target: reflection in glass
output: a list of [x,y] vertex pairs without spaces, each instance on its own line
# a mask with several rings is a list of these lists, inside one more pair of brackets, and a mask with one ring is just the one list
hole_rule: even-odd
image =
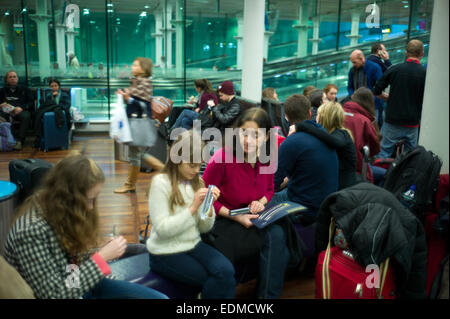
[[[46,87],[48,77],[60,77],[63,87],[72,87],[73,105],[83,111],[87,119],[107,120],[115,105],[115,89],[129,86],[130,66],[136,56],[150,57],[153,61],[153,85],[155,94],[165,96],[175,101],[175,106],[183,106],[190,95],[195,95],[194,79],[207,78],[215,89],[223,80],[232,80],[239,94],[241,83],[244,1],[186,0],[133,0],[131,6],[128,0],[91,1],[85,0],[26,0],[20,1],[0,0],[0,75],[11,69],[16,70],[21,83],[34,87]],[[263,88],[270,86],[276,88],[281,100],[293,93],[301,93],[304,87],[311,84],[321,89],[330,82],[339,86],[338,98],[346,92],[349,54],[355,48],[360,48],[368,55],[375,40],[384,42],[393,64],[403,61],[406,38],[420,38],[425,44],[424,65],[427,59],[433,0],[400,1],[377,1],[375,7],[369,7],[374,3],[355,0],[275,0],[266,2]]]

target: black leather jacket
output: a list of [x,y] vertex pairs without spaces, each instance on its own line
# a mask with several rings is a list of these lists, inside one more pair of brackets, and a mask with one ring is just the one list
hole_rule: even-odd
[[226,127],[231,127],[241,112],[241,107],[239,101],[234,96],[229,102],[221,104],[212,108],[212,110],[214,117],[214,126],[223,132]]

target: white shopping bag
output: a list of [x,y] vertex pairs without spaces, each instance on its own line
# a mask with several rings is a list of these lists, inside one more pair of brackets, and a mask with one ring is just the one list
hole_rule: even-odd
[[124,105],[123,99],[123,95],[117,94],[117,104],[112,117],[110,124],[110,137],[112,138],[117,137],[119,143],[125,143],[132,142],[132,138],[128,120]]

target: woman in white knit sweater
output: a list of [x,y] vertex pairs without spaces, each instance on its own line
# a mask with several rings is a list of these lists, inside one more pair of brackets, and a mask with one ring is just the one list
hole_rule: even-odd
[[[200,233],[208,232],[213,226],[215,219],[215,214],[213,206],[203,219],[199,214],[208,189],[204,187],[204,183],[199,174],[201,163],[194,163],[194,138],[198,144],[201,137],[191,130],[179,135],[169,153],[170,157],[162,172],[154,177],[151,184],[149,195],[149,212],[152,225],[150,237],[147,242],[147,248],[150,253],[150,265],[152,270],[161,275],[189,285],[202,287],[201,295],[203,299],[216,298],[233,298],[235,293],[234,267],[229,260],[214,248],[201,241]],[[187,150],[179,144],[189,142],[190,155],[178,164],[174,163],[175,157],[182,158],[182,152]],[[220,196],[219,188],[213,187],[213,202]]]

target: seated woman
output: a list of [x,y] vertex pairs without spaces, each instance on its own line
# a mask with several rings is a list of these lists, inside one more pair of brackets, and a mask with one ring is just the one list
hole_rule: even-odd
[[356,151],[351,132],[344,127],[345,116],[343,108],[339,103],[333,102],[328,102],[319,106],[317,113],[316,122],[323,126],[327,132],[307,123],[298,123],[296,126],[296,131],[303,131],[313,135],[321,140],[331,148],[336,149],[339,161],[339,181],[338,190],[354,185],[356,182]]
[[52,91],[47,91],[44,96],[40,99],[40,106],[36,113],[34,126],[35,132],[35,147],[39,147],[40,143],[41,130],[41,126],[42,118],[46,112],[55,112],[55,118],[57,126],[60,127],[64,124],[64,118],[66,118],[66,124],[69,130],[71,126],[71,118],[70,114],[71,100],[69,95],[65,92],[61,90],[60,82],[56,79],[52,79],[49,84]]
[[[375,105],[372,91],[364,87],[362,87],[355,91],[351,97],[351,101],[345,103],[343,106],[346,116],[345,117],[345,127],[351,131],[355,142],[357,159],[356,170],[359,175],[361,175],[362,171],[363,154],[362,149],[365,145],[369,146],[370,152],[369,156],[372,157],[380,152],[380,143],[381,137],[375,115]],[[366,177],[368,181],[373,181],[378,185],[382,180],[387,170],[369,164]]]
[[[268,112],[266,108],[273,107],[270,103],[281,103],[278,99],[278,95],[275,89],[271,87],[268,87],[263,90],[262,95],[261,105],[270,115],[270,108]],[[283,124],[281,118],[279,118],[279,126],[275,126],[278,132],[276,134],[277,142],[278,148],[285,139],[285,137],[281,134],[283,134],[282,129]],[[277,119],[272,118],[273,124],[276,125],[276,123]],[[273,110],[275,116],[276,112],[274,111]]]
[[[274,193],[274,174],[265,170],[267,166],[261,163],[261,156],[264,151],[268,154],[267,150],[272,142],[268,132],[272,125],[269,115],[263,109],[254,107],[246,110],[238,118],[235,124],[235,128],[239,129],[239,135],[233,142],[232,150],[229,146],[218,150],[210,160],[203,176],[206,185],[216,185],[222,193],[213,206],[218,214],[212,233],[214,240],[210,243],[224,254],[234,265],[250,261],[259,260],[259,273],[257,293],[258,298],[279,298],[283,288],[284,274],[290,258],[290,253],[287,246],[286,235],[282,226],[274,223],[261,230],[253,226],[252,219],[258,218],[258,213],[264,210],[266,205],[271,199]],[[249,207],[249,213],[234,216],[230,216],[230,210],[238,209]],[[261,131],[257,129],[266,129]]]
[[187,109],[182,112],[177,119],[171,129],[174,129],[180,127],[187,129],[191,129],[193,125],[193,121],[198,118],[199,114],[207,105],[208,101],[212,100],[214,102],[214,106],[218,104],[218,99],[216,94],[212,87],[211,83],[206,79],[200,79],[194,81],[195,88],[198,94],[196,98],[192,98],[187,102],[196,106],[194,111]]
[[273,100],[278,101],[278,95],[275,89],[271,87],[268,87],[264,89],[262,93],[262,98],[265,99]]
[[105,276],[112,274],[107,262],[119,258],[126,250],[126,240],[121,236],[111,240],[95,252],[99,225],[96,201],[105,180],[103,172],[95,162],[82,155],[70,155],[59,162],[48,172],[40,189],[25,201],[8,235],[4,253],[5,260],[15,268],[31,288],[36,298],[45,299],[77,299],[81,298],[90,299],[167,298],[166,296],[150,288],[129,282],[110,279]]
[[[194,163],[194,146],[197,142],[201,144],[201,136],[191,130],[178,135],[178,136],[170,151],[171,156],[168,160],[162,172],[154,177],[151,184],[149,196],[149,212],[152,225],[150,237],[146,244],[150,254],[150,264],[153,271],[169,278],[189,285],[202,287],[201,295],[203,299],[216,298],[233,298],[235,293],[234,267],[219,251],[201,241],[200,233],[207,233],[212,227],[216,218],[213,205],[205,216],[200,216],[203,202],[208,191],[199,175],[201,163]],[[185,159],[184,149],[177,146],[189,142],[189,153]],[[214,202],[220,195],[220,191],[216,186],[212,192]],[[174,162],[175,157],[183,158],[179,163]]]
[[316,122],[316,117],[318,108],[324,103],[327,102],[326,93],[321,90],[316,90],[312,92],[311,92],[308,97],[311,103],[311,120],[315,122]]

